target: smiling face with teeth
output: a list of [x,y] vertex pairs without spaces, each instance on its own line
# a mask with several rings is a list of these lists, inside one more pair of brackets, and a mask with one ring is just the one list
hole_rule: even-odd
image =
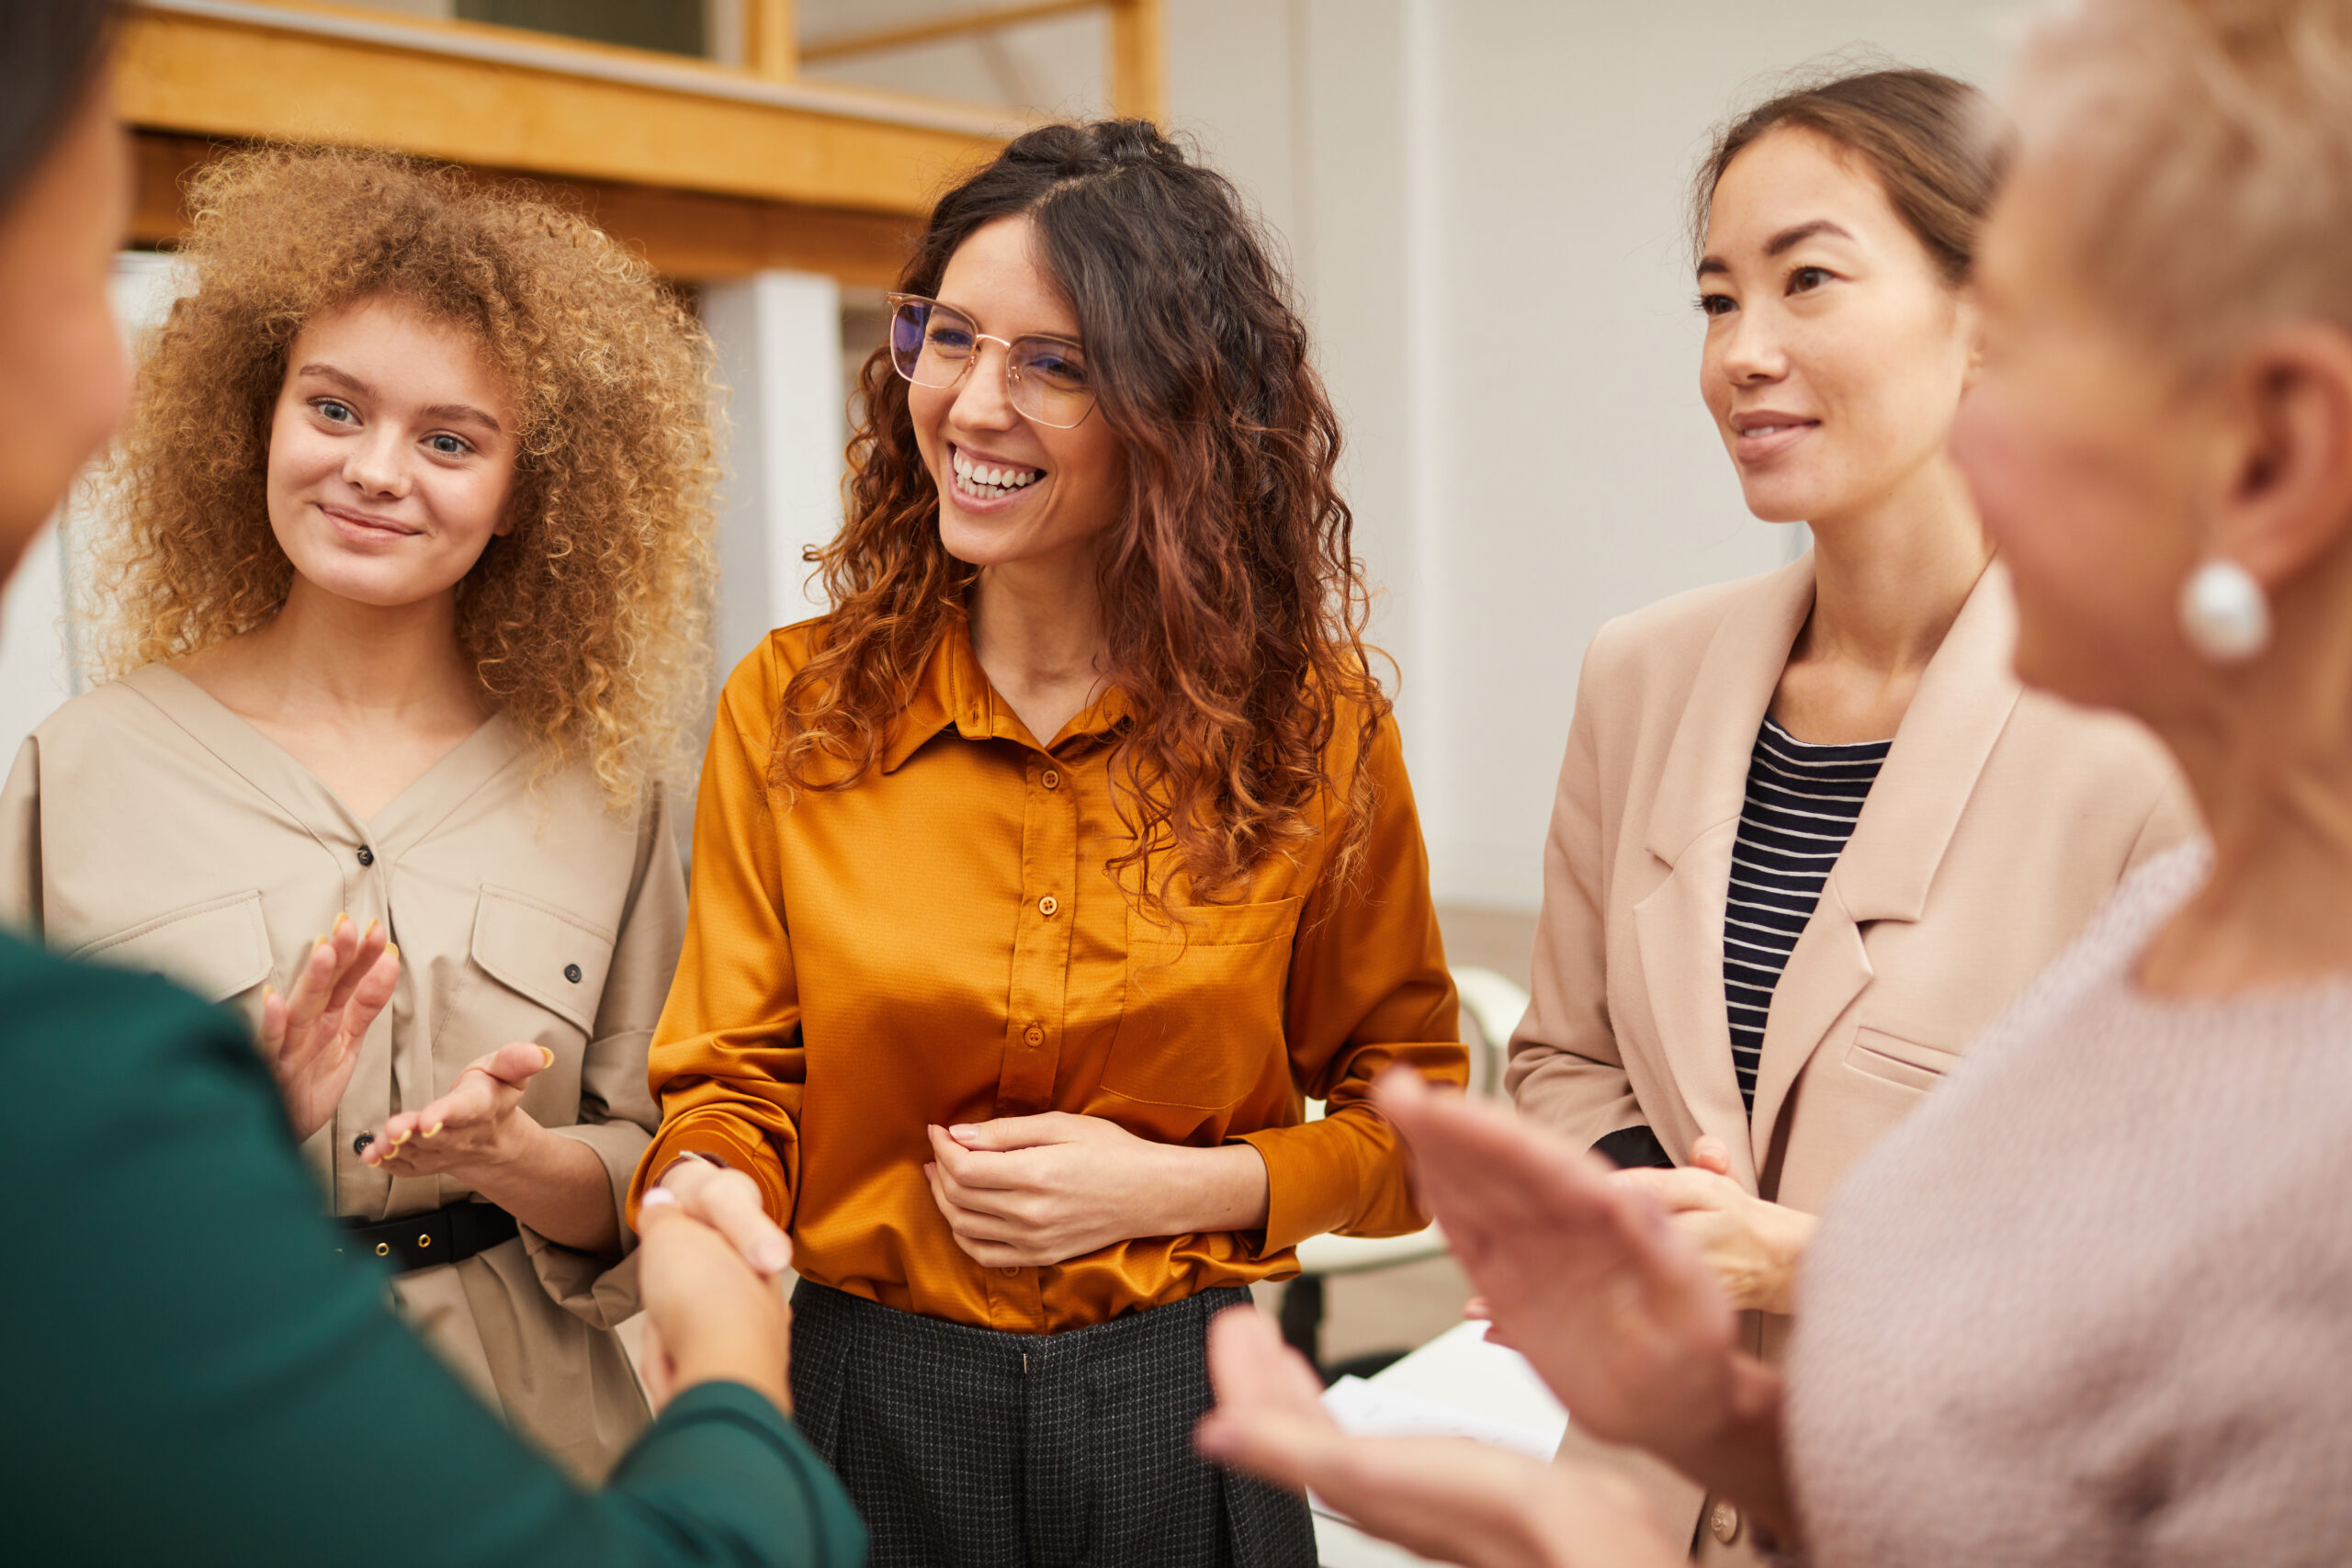
[[[1067,581],[1074,590],[1091,593],[1095,542],[1126,505],[1127,476],[1124,448],[1100,410],[1073,429],[1058,429],[1024,419],[1007,396],[1002,344],[983,341],[968,372],[953,388],[908,387],[910,416],[922,459],[939,491],[942,543],[955,558],[990,571]],[[1013,340],[1034,334],[1083,343],[1076,311],[1040,260],[1035,225],[1024,216],[989,222],[967,238],[948,261],[936,297],[967,315],[989,337]]]
[[1953,483],[1945,445],[1977,354],[1975,305],[1947,281],[1929,252],[1894,209],[1875,173],[1858,157],[1809,129],[1768,131],[1736,156],[1714,189],[1698,282],[1707,328],[1701,390],[1738,472],[1748,508],[1760,519],[1832,527]]

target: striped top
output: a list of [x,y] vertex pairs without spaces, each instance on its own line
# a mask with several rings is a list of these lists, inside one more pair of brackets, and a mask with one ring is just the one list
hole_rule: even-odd
[[1818,746],[1798,741],[1767,715],[1755,742],[1733,857],[1725,919],[1724,976],[1735,1065],[1744,1101],[1752,1111],[1761,1050],[1771,998],[1788,958],[1818,902],[1829,871],[1845,847],[1892,742]]

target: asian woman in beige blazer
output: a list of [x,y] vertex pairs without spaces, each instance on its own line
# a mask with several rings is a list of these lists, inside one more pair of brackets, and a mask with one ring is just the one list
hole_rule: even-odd
[[[109,677],[38,728],[0,793],[0,912],[66,953],[168,976],[246,1016],[260,1035],[346,1252],[384,1261],[405,1318],[514,1427],[583,1477],[599,1478],[649,1418],[616,1327],[638,1309],[622,1195],[656,1122],[645,1058],[684,935],[684,884],[662,777],[695,710],[710,497],[706,339],[641,267],[581,220],[411,164],[365,153],[264,150],[214,163],[201,175],[186,259],[192,288],[143,354],[134,417],[111,470],[115,524],[99,536],[95,637]],[[361,977],[337,1045],[307,1052],[320,977],[349,965]],[[235,1229],[236,1213],[183,1213],[155,1191],[156,1223]]]
[[[2192,831],[2192,816],[2162,753],[2138,728],[2022,692],[2009,667],[2014,612],[1945,440],[1979,362],[1968,261],[1996,175],[1969,128],[1982,100],[1973,89],[1929,72],[1882,70],[1777,97],[1732,124],[1700,175],[1700,303],[1707,321],[1701,388],[1758,518],[1811,524],[1815,548],[1778,572],[1681,595],[1606,626],[1588,650],[1555,806],[1530,1010],[1512,1041],[1509,1083],[1521,1111],[1633,1168],[1708,1256],[1768,1357],[1785,1340],[1796,1267],[1824,1197],[1857,1156],[1919,1102],[1989,1021],[2067,942],[2127,870]],[[1736,1512],[1659,1490],[1710,1555],[1748,1554]]]

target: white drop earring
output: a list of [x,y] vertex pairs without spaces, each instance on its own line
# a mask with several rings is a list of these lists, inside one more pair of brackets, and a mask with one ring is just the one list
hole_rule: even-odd
[[2238,563],[2217,557],[2202,563],[2183,585],[2178,606],[2181,626],[2189,642],[2210,661],[2222,664],[2238,663],[2254,658],[2268,644],[2271,629],[2269,603],[2262,585]]

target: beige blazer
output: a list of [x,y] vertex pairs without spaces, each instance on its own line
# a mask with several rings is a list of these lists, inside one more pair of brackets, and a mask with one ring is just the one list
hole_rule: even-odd
[[[2010,669],[2015,618],[2003,569],[1987,570],[1928,667],[1856,826],[1776,989],[1764,1038],[1752,1120],[1742,1104],[1733,1063],[1721,965],[1730,864],[1754,739],[1815,596],[1811,555],[1767,576],[1687,592],[1608,625],[1585,658],[1550,833],[1530,1009],[1511,1042],[1508,1083],[1521,1111],[1586,1145],[1618,1129],[1647,1123],[1678,1162],[1701,1133],[1724,1139],[1744,1188],[1812,1213],[1857,1156],[1917,1104],[2004,1005],[2059,952],[2127,871],[2195,830],[2194,813],[2165,752],[2138,727],[2023,691]],[[1777,1358],[1790,1320],[1752,1314],[1750,1345]]]
[[[542,1043],[558,1060],[531,1082],[522,1106],[542,1123],[591,1147],[606,1166],[617,1206],[658,1118],[646,1082],[646,1050],[683,942],[685,889],[666,807],[658,793],[634,818],[614,816],[584,765],[532,784],[532,750],[511,723],[493,717],[369,821],[360,821],[301,764],[178,673],[159,664],[69,702],[28,738],[0,796],[0,914],[68,953],[164,974],[255,1019],[265,984],[283,989],[310,944],[340,913],[388,922],[404,962],[397,994],[368,1035],[338,1114],[302,1150],[336,1214],[390,1219],[468,1199],[469,1190],[448,1178],[396,1179],[360,1163],[353,1141],[395,1110],[420,1105],[445,1089],[472,1059],[511,1040]],[[530,1230],[463,1263],[401,1275],[395,1290],[407,1317],[496,1410],[581,1474],[600,1475],[648,1419],[642,1398],[613,1328],[635,1311],[634,1267],[556,1246]],[[155,1193],[157,1223],[234,1224],[234,1215],[175,1215],[170,1192]]]

